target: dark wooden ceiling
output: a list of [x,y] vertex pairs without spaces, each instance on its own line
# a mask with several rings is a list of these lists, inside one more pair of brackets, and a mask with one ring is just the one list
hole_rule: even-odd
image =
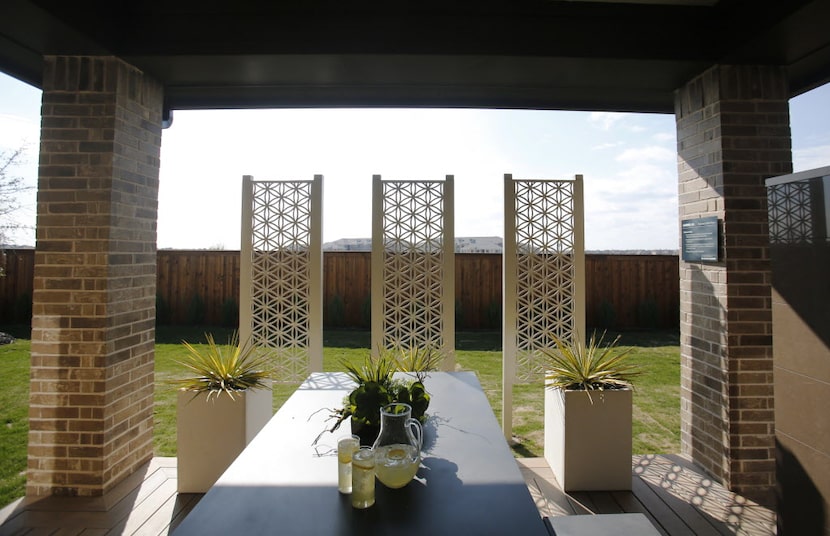
[[39,86],[44,55],[115,54],[163,82],[170,108],[337,106],[447,106],[672,112],[674,89],[715,63],[781,64],[787,71],[793,96],[830,81],[830,0],[655,0],[635,2],[609,2],[532,0],[424,1],[300,0],[4,0],[0,4],[0,70]]

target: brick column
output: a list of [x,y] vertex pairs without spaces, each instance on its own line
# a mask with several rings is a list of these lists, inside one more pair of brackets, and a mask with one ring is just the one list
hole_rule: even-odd
[[734,491],[771,505],[775,467],[771,301],[768,228],[764,179],[792,171],[792,163],[787,86],[783,71],[777,68],[762,66],[714,66],[676,92],[675,114],[677,122],[680,220],[717,215],[721,224],[720,261],[708,263],[680,263],[681,305],[681,451]]
[[162,86],[131,66],[113,57],[46,57],[44,76],[34,284],[27,495],[101,495],[152,457],[152,429],[157,202],[162,105]]

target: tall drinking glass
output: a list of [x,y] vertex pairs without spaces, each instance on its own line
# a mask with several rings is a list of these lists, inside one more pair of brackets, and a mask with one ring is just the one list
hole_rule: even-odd
[[374,451],[368,447],[362,447],[352,455],[352,494],[351,501],[354,508],[364,509],[372,506],[375,502],[375,468]]
[[360,448],[360,440],[358,436],[354,435],[350,435],[338,440],[337,446],[338,462],[338,491],[344,494],[348,494],[352,492],[352,455]]

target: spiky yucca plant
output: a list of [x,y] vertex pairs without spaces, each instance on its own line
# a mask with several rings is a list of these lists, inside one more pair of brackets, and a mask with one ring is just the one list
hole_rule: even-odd
[[200,393],[207,393],[208,398],[225,393],[233,400],[235,393],[251,389],[268,388],[273,371],[273,367],[268,356],[260,353],[256,347],[248,341],[239,345],[238,335],[235,331],[226,345],[217,345],[211,333],[205,333],[207,348],[196,347],[184,340],[183,344],[187,352],[185,358],[177,361],[193,374],[189,377],[172,381],[183,390],[194,392],[194,396]]
[[367,355],[362,363],[358,366],[341,359],[340,364],[345,368],[347,375],[359,385],[373,382],[381,384],[385,386],[390,382],[393,374],[397,369],[397,365],[392,355],[385,353],[385,352],[376,357]]
[[407,348],[402,347],[386,351],[387,354],[392,356],[391,359],[395,362],[397,370],[403,372],[410,372],[415,374],[417,381],[423,383],[428,373],[438,369],[443,359],[443,355],[439,352],[431,348],[420,348],[412,345]]
[[587,391],[631,388],[633,378],[640,374],[639,366],[628,361],[632,349],[616,349],[620,336],[616,337],[610,344],[603,346],[605,332],[597,340],[596,333],[593,333],[587,345],[580,341],[566,342],[554,337],[555,348],[541,351],[544,357],[544,365],[547,371],[545,376],[547,388],[566,390],[583,390]]

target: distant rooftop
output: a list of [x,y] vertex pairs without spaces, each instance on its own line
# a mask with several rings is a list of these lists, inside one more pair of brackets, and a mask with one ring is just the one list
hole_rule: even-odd
[[[500,237],[460,237],[455,239],[455,253],[501,253],[503,248],[503,239]],[[371,238],[344,238],[332,242],[328,242],[323,245],[323,251],[371,251]]]
[[[467,253],[491,253],[500,254],[503,250],[503,238],[495,236],[487,236],[485,237],[456,237],[455,242],[455,252],[460,254]],[[344,238],[323,244],[323,251],[371,251],[371,238]],[[589,250],[585,253],[596,254],[619,254],[642,255],[678,255],[678,249],[633,249],[631,250]]]

